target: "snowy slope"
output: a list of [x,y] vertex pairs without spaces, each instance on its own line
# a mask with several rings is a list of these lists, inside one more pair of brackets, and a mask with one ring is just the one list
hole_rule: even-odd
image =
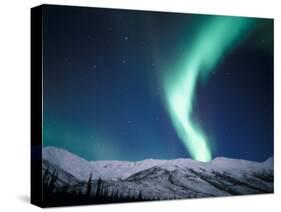
[[[43,159],[53,166],[58,168],[81,181],[88,181],[91,172],[93,175],[93,185],[97,182],[97,178],[102,177],[104,186],[111,190],[118,190],[125,194],[133,195],[141,191],[144,196],[148,198],[167,199],[197,197],[220,196],[246,194],[273,193],[273,159],[272,157],[262,163],[254,162],[250,161],[225,158],[217,158],[207,163],[195,161],[190,159],[160,160],[156,160],[150,159],[136,162],[118,161],[87,161],[65,150],[53,147],[45,147],[43,150]],[[67,176],[64,172],[63,177]],[[82,185],[81,189],[84,189]]]
[[75,177],[80,180],[86,180],[88,179],[93,168],[91,164],[86,160],[69,152],[66,150],[60,148],[52,147],[44,147],[42,151],[42,155],[43,159],[65,171],[69,173]]
[[177,164],[188,163],[190,167],[193,163],[195,167],[202,163],[188,159],[164,160],[145,159],[147,160],[134,162],[122,161],[110,160],[112,161],[88,161],[64,149],[53,147],[44,147],[42,152],[43,156],[43,159],[51,163],[68,172],[77,178],[81,180],[88,180],[90,173],[92,173],[94,179],[98,179],[100,177],[103,179],[125,179],[133,174],[146,169],[150,168],[154,166],[164,165],[168,168],[170,165]]
[[168,170],[173,170],[179,167],[186,168],[191,168],[197,171],[203,169],[209,170],[214,170],[222,172],[229,172],[227,171],[235,172],[236,174],[253,172],[266,171],[272,172],[273,166],[273,161],[272,157],[263,163],[254,162],[252,161],[232,159],[220,157],[213,160],[207,163],[196,161],[189,159],[161,160],[148,159],[141,161],[134,162],[122,161],[88,161],[64,149],[53,147],[45,147],[43,150],[43,159],[48,161],[53,164],[68,172],[80,180],[87,180],[92,172],[95,179],[100,177],[104,179],[125,179],[135,173],[157,166],[164,168]]

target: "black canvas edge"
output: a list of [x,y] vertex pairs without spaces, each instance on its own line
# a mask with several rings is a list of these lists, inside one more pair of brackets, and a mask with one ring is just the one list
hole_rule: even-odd
[[127,12],[132,12],[136,13],[140,12],[140,13],[144,12],[153,13],[158,13],[163,14],[161,13],[167,14],[188,15],[193,15],[208,16],[212,16],[231,17],[239,17],[248,18],[259,19],[270,20],[274,20],[274,18],[273,17],[253,16],[242,15],[224,14],[219,13],[219,14],[204,12],[196,12],[174,11],[158,10],[154,9],[152,10],[148,9],[128,8],[116,7],[104,6],[96,6],[92,5],[87,6],[70,4],[54,4],[46,3],[48,4],[43,4],[37,7],[47,7],[45,8],[51,7],[64,8],[89,9],[112,10],[117,10]]
[[31,204],[41,207],[43,207],[42,184],[42,111],[42,73],[43,55],[42,50],[43,46],[42,37],[42,32],[43,10],[42,6],[38,6],[31,9],[31,18],[30,22],[31,26],[31,181],[30,196]]
[[272,84],[272,93],[273,97],[272,102],[273,100],[272,109],[272,113],[273,119],[272,117],[273,123],[272,122],[273,129],[272,127],[273,141],[273,156],[272,154],[273,162],[273,189],[272,194],[275,194],[275,169],[276,165],[275,160],[275,115],[274,117],[275,113],[275,79],[274,81],[275,77],[275,20],[274,18],[270,19],[272,20],[273,31],[272,36],[272,44],[273,50],[272,48],[272,53],[273,59],[272,57],[273,67]]

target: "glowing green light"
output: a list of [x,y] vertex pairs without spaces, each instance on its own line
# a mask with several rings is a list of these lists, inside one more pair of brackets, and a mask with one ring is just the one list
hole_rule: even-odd
[[212,156],[208,141],[199,126],[195,124],[191,117],[192,114],[196,84],[200,78],[206,80],[209,74],[215,66],[222,58],[224,53],[235,44],[244,37],[244,34],[250,22],[250,18],[228,17],[222,17],[208,17],[208,21],[206,23],[201,29],[192,44],[191,48],[188,49],[184,58],[183,66],[169,71],[168,75],[165,76],[163,81],[164,85],[164,94],[166,107],[175,128],[179,137],[192,157],[197,160],[204,161],[208,161],[212,159]]

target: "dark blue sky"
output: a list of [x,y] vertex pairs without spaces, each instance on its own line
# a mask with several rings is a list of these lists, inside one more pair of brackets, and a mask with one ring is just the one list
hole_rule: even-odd
[[[190,157],[177,135],[163,104],[158,76],[162,74],[162,67],[175,63],[189,45],[196,30],[209,16],[181,14],[144,12],[138,11],[97,9],[73,7],[62,7],[46,6],[44,10],[43,36],[44,46],[44,145],[62,147],[89,160],[101,160],[110,159],[135,161],[150,158],[169,159],[183,157]],[[211,143],[213,157],[221,156],[261,161],[273,155],[273,21],[269,19],[260,19],[243,42],[221,60],[215,72],[204,86],[199,84],[196,91],[196,101],[194,107],[194,117],[199,120],[204,131]]]

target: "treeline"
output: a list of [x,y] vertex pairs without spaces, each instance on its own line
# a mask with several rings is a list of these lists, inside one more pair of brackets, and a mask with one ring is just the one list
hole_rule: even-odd
[[96,181],[92,181],[92,173],[89,177],[89,181],[76,184],[66,183],[61,180],[58,176],[59,174],[57,170],[50,171],[48,166],[43,175],[43,201],[45,207],[60,206],[72,205],[91,204],[113,203],[130,202],[145,201],[158,200],[158,197],[150,198],[144,198],[144,197],[141,191],[130,190],[125,194],[116,188],[111,188],[100,178]]

